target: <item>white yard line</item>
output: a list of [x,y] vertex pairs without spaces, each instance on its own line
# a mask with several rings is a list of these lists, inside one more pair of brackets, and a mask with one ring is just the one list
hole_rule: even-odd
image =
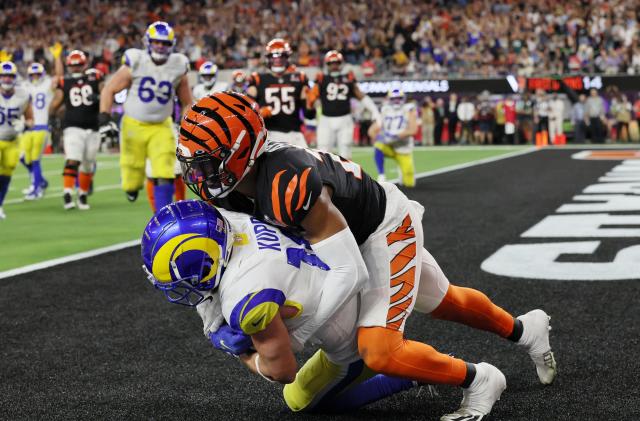
[[[61,200],[62,196],[62,188],[56,188],[54,189],[47,189],[45,196],[38,200],[43,200],[52,199]],[[111,185],[99,186],[94,189],[94,192],[99,192],[117,189],[122,187],[119,183],[115,185]],[[27,202],[22,198],[12,199],[4,201],[4,205],[11,205],[18,204]]]
[[131,241],[125,242],[109,246],[58,258],[18,268],[0,272],[0,279],[16,276],[43,269],[67,263],[92,257],[119,250],[135,246],[140,244],[140,240],[133,240]]
[[[140,239],[127,242],[121,243],[115,245],[63,257],[10,270],[4,272],[0,272],[0,279],[23,274],[59,265],[70,262],[92,257],[126,248],[135,246],[140,244]],[[447,167],[422,173],[416,174],[416,178],[423,178],[449,172],[472,167],[527,154],[540,150],[536,148],[532,147],[526,149],[467,163]],[[98,191],[111,189],[121,187],[118,185],[113,185],[95,189]],[[389,180],[392,182],[396,182],[397,180]],[[59,199],[58,195],[54,197]],[[10,201],[4,203],[10,203]]]

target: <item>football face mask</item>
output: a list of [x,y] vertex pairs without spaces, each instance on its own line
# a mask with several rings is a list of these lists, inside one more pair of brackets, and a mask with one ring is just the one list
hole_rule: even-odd
[[[235,176],[226,169],[225,161],[208,154],[201,154],[194,157],[184,157],[178,154],[178,159],[181,166],[183,178],[190,190],[203,199],[207,200],[219,197],[224,197],[235,187],[237,180]],[[219,154],[222,158],[228,156],[228,152],[220,150]]]

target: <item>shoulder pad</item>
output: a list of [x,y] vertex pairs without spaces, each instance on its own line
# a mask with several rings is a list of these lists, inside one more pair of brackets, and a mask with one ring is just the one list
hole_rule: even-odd
[[132,48],[126,50],[122,57],[122,65],[125,65],[133,69],[137,66],[140,60],[141,54],[141,50]]
[[286,297],[283,292],[277,289],[267,288],[247,295],[235,305],[231,313],[229,323],[232,328],[241,330],[245,333],[251,335],[259,332],[265,329],[271,322],[278,312],[280,308],[285,302]]

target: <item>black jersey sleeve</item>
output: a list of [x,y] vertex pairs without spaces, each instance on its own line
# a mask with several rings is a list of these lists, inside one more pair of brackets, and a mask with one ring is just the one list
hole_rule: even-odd
[[278,224],[290,227],[299,227],[301,223],[315,203],[322,192],[323,184],[316,157],[301,148],[288,148],[278,153],[268,155],[264,168],[266,181],[259,198],[259,205],[261,212]]

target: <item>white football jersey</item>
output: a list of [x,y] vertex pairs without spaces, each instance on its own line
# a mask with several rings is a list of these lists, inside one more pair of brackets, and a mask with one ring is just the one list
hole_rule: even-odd
[[[383,142],[391,142],[395,139],[392,137],[406,130],[409,124],[409,116],[415,109],[415,104],[410,102],[398,107],[390,104],[383,105],[380,115],[383,138]],[[413,146],[413,135],[403,140],[405,142],[398,144],[394,144],[394,149],[402,153],[406,153],[410,152]]]
[[204,97],[217,92],[221,92],[229,89],[229,85],[227,83],[216,81],[212,87],[208,88],[202,83],[197,84],[193,89],[193,96],[195,101],[196,101]]
[[[219,291],[223,316],[230,326],[251,335],[263,330],[273,319],[283,305],[297,308],[297,314],[283,321],[291,335],[295,335],[295,331],[313,318],[324,286],[324,281],[328,268],[300,238],[283,234],[279,229],[247,215],[219,209],[228,221],[235,236],[233,252],[221,280]],[[318,330],[312,341],[322,346],[334,362],[352,361],[358,358],[356,338],[357,298],[355,297],[344,305],[332,320]]]
[[31,97],[34,120],[34,129],[48,130],[49,108],[54,95],[52,87],[52,80],[50,76],[45,76],[39,79],[36,83],[28,82],[24,85]]
[[173,99],[176,88],[182,77],[188,72],[189,62],[185,55],[173,52],[165,63],[159,64],[154,63],[150,56],[146,51],[138,49],[128,49],[123,57],[123,63],[131,69],[132,75],[132,84],[129,90],[124,106],[124,113],[129,116],[139,121],[151,123],[160,123],[170,116],[173,110]]
[[8,98],[3,95],[0,95],[0,140],[6,141],[15,139],[19,133],[16,131],[15,124],[21,119],[26,107],[29,103],[30,99],[29,93],[24,89],[20,87],[16,87],[13,94]]

